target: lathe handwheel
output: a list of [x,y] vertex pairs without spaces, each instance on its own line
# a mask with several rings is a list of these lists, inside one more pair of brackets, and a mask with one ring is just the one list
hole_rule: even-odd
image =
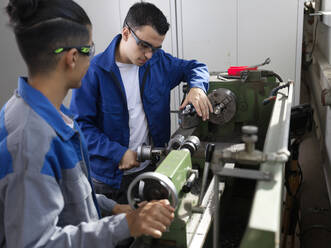
[[176,208],[178,201],[177,191],[175,186],[171,180],[166,176],[162,174],[155,172],[147,172],[138,176],[130,183],[127,194],[128,202],[132,209],[136,209],[137,200],[133,198],[132,193],[134,186],[141,181],[145,179],[150,179],[155,180],[159,182],[168,190],[169,194],[169,200],[172,207]]

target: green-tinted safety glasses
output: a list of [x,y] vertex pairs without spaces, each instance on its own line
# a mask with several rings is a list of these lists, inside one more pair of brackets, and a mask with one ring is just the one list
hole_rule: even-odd
[[81,54],[88,56],[92,59],[95,53],[95,45],[93,42],[92,45],[79,46],[67,47],[62,47],[58,48],[53,51],[54,54],[59,54],[63,52],[63,51],[67,51],[74,48],[78,50]]

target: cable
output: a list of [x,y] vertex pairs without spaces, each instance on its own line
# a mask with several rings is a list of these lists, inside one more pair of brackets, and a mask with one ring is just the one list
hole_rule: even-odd
[[286,84],[273,88],[270,93],[269,97],[264,99],[262,103],[264,104],[262,105],[266,105],[270,102],[274,100],[276,100],[276,96],[277,96],[279,90],[284,88],[288,88],[291,83],[293,83],[293,81],[288,81]]

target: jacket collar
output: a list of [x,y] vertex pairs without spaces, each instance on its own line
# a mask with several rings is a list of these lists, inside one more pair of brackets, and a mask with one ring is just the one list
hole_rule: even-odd
[[[18,82],[18,93],[30,107],[44,119],[55,131],[61,138],[65,140],[69,140],[75,133],[75,131],[67,125],[65,123],[60,114],[51,102],[41,92],[34,88],[30,86],[27,82],[27,78],[19,77]],[[61,105],[61,111],[70,117],[72,117],[72,115],[68,109]],[[75,122],[75,129],[77,126]]]
[[[114,37],[114,38],[104,52],[99,54],[93,59],[92,63],[94,63],[105,70],[106,71],[110,72],[113,67],[117,68],[115,57],[116,48],[120,41],[121,41],[122,36],[123,35],[119,34],[118,35]],[[159,52],[156,52],[150,60],[141,67],[145,68],[148,64],[151,65],[155,63],[158,60],[159,56]]]

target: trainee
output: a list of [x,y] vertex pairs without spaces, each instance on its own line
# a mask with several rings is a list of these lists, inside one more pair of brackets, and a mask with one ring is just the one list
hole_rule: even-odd
[[209,74],[206,66],[194,60],[184,60],[176,58],[161,49],[166,34],[169,28],[169,23],[164,15],[155,5],[145,2],[135,4],[130,8],[124,21],[121,34],[116,36],[105,51],[94,57],[86,75],[83,80],[83,85],[80,89],[74,90],[70,109],[77,114],[77,120],[87,140],[91,163],[91,172],[96,191],[104,194],[121,203],[127,203],[126,194],[129,183],[140,173],[154,169],[149,161],[139,164],[137,160],[136,148],[143,143],[164,146],[170,139],[170,91],[183,81],[188,82],[190,90],[181,108],[191,102],[203,120],[208,119],[212,107],[206,94],[208,88]]
[[[88,153],[84,138],[77,124],[72,118],[72,114],[61,104],[70,88],[78,88],[93,56],[94,48],[91,35],[91,22],[82,8],[71,0],[10,0],[6,9],[16,37],[17,44],[28,69],[28,77],[19,77],[18,82],[18,89],[1,110],[0,117],[0,247],[104,247],[115,247],[118,242],[131,236],[149,235],[159,238],[173,219],[173,209],[167,200],[146,203],[138,209],[129,211],[127,206],[120,205],[102,195],[95,194],[91,182]],[[115,213],[126,212],[118,215],[101,218],[100,210]]]

